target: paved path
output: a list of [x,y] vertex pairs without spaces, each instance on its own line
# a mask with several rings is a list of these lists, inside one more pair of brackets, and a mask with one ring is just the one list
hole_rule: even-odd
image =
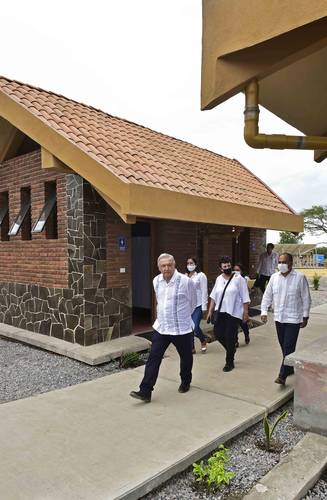
[[[178,394],[178,359],[171,349],[162,364],[159,380],[151,404],[145,404],[128,397],[130,390],[136,389],[143,373],[143,367],[109,376],[79,385],[29,398],[0,405],[0,498],[7,500],[89,500],[137,499],[220,444],[260,420],[266,410],[272,411],[292,396],[292,381],[284,388],[272,383],[278,371],[281,356],[271,320],[269,325],[253,329],[251,345],[245,346],[240,334],[241,346],[237,351],[236,369],[230,373],[223,373],[224,355],[217,343],[210,344],[207,354],[195,355],[193,387],[188,394]],[[326,332],[327,307],[320,306],[319,311],[311,315],[310,326],[301,332],[299,346],[314,340]]]

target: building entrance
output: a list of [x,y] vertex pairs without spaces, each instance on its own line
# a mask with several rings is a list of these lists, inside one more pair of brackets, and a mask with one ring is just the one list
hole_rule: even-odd
[[141,333],[151,330],[152,291],[151,268],[151,225],[147,222],[136,222],[132,227],[132,295],[133,317],[133,325],[132,329],[133,333]]

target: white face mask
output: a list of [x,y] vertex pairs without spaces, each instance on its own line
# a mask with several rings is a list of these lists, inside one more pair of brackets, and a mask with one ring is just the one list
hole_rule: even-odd
[[241,275],[241,272],[240,271],[236,271],[235,269],[234,274],[237,275]]
[[278,270],[282,273],[287,273],[289,269],[288,266],[288,264],[284,263],[279,263],[278,266]]
[[193,272],[195,270],[196,266],[195,264],[189,264],[187,265],[187,269],[189,272]]

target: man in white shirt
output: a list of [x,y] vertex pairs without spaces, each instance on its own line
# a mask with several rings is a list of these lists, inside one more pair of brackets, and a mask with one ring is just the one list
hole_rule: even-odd
[[173,343],[180,357],[180,372],[181,382],[178,391],[184,393],[188,392],[191,383],[193,359],[192,350],[193,322],[191,316],[197,304],[196,288],[192,280],[177,271],[174,256],[167,254],[161,254],[158,259],[158,267],[161,273],[153,279],[153,284],[157,301],[157,318],[153,326],[153,334],[151,351],[145,367],[145,373],[139,391],[133,391],[129,394],[134,398],[147,402],[151,402],[151,394],[157,379],[161,362],[165,352],[169,345]]
[[269,307],[273,304],[274,310],[274,318],[279,342],[282,350],[283,360],[279,374],[275,382],[285,386],[286,377],[294,373],[294,368],[284,365],[284,358],[295,351],[299,330],[307,326],[311,302],[309,287],[306,277],[302,274],[292,269],[293,262],[293,258],[291,254],[285,253],[279,256],[278,266],[279,272],[274,274],[271,278],[268,284],[263,297],[261,307],[261,319],[265,324],[267,321],[267,312]]
[[268,283],[271,276],[274,274],[278,264],[278,254],[275,252],[273,252],[274,246],[272,243],[268,243],[266,248],[266,252],[262,253],[259,258],[259,262],[257,270],[258,277],[256,281],[255,286],[259,287],[264,294],[267,281]]

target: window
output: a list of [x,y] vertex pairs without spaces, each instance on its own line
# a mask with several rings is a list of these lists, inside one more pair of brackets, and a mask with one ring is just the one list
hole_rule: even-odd
[[3,192],[1,193],[0,194],[0,217],[1,237],[1,241],[8,241],[9,239],[8,230],[9,232],[9,197],[8,192]]
[[32,231],[34,233],[41,233],[45,228],[46,238],[49,239],[58,239],[57,218],[57,205],[56,186],[56,182],[46,182],[45,185],[45,203],[40,215],[38,219],[34,225]]
[[31,240],[31,191],[30,187],[25,187],[21,189],[21,208],[19,213],[12,225],[9,231],[9,236],[13,236],[18,234],[19,230],[21,230],[22,240]]

